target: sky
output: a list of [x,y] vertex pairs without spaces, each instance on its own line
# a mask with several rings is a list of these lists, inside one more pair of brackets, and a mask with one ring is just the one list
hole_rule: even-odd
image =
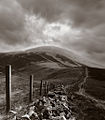
[[48,45],[57,46],[67,49],[73,52],[90,61],[100,65],[101,67],[105,62],[105,0],[0,0],[0,52],[15,51],[22,50],[39,46],[44,46]]

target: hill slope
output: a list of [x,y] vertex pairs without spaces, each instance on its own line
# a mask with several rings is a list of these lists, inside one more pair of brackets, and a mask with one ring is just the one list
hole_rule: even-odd
[[[32,49],[21,52],[1,53],[0,56],[0,73],[1,71],[0,78],[0,83],[1,85],[0,90],[1,96],[4,96],[5,92],[5,78],[4,74],[5,70],[5,66],[8,64],[12,64],[12,88],[13,100],[12,100],[15,104],[13,105],[20,105],[27,101],[28,101],[29,85],[29,77],[32,73],[34,76],[34,87],[35,95],[36,97],[39,93],[38,89],[39,87],[40,80],[46,80],[51,82],[49,83],[61,84],[65,85],[67,88],[70,97],[72,98],[72,94],[74,97],[73,101],[71,98],[70,104],[72,102],[73,102],[80,112],[79,116],[82,117],[86,118],[86,120],[92,120],[87,117],[89,116],[97,118],[101,117],[101,112],[103,117],[104,113],[102,113],[104,107],[100,108],[100,101],[95,102],[94,97],[92,97],[88,96],[87,92],[88,93],[93,96],[94,96],[98,99],[105,99],[105,98],[101,96],[105,96],[105,89],[104,80],[100,76],[104,76],[104,69],[103,71],[99,70],[99,71],[95,68],[89,68],[89,72],[92,77],[94,75],[94,79],[91,77],[91,80],[90,77],[84,82],[84,78],[83,76],[81,80],[81,77],[83,73],[83,66],[85,65],[92,66],[90,67],[95,66],[96,68],[96,65],[88,62],[89,61],[81,62],[84,60],[82,60],[77,56],[71,52],[66,51],[62,49],[54,47],[40,47],[38,48]],[[79,90],[79,86],[81,87],[80,90],[81,89],[85,91],[87,96],[84,96],[80,94],[76,94],[77,90],[78,92]],[[0,98],[0,109],[2,110],[3,106],[3,102],[6,99],[2,97],[2,102]],[[88,109],[89,109],[95,113],[98,117],[94,116],[92,112],[91,114]],[[101,105],[103,105],[104,106],[103,102]],[[81,84],[81,83],[83,83],[85,84]],[[82,119],[83,118],[79,119],[82,120]],[[99,75],[97,74],[100,73]],[[101,74],[102,71],[102,75]]]
[[20,52],[14,53],[16,52],[8,53],[1,53],[0,56],[0,67],[2,71],[2,68],[8,64],[11,64],[14,70],[25,69],[30,66],[34,65],[35,66],[37,65],[48,68],[49,67],[61,68],[62,66],[62,68],[69,67],[76,67],[77,65],[77,63],[73,61],[73,59],[71,55],[71,59],[67,57],[64,53],[62,49],[45,47],[41,47],[43,48],[39,48],[28,50],[29,51]]

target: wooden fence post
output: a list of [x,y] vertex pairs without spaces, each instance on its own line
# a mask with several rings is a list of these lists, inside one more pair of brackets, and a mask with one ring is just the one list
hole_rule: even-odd
[[6,113],[8,113],[10,111],[11,107],[11,65],[7,65],[9,66],[6,66]]
[[42,96],[42,84],[43,84],[41,79],[40,88],[40,96]]
[[45,83],[44,88],[45,86],[44,90],[44,94],[46,97],[47,93],[47,81],[45,81]]
[[33,100],[33,75],[30,75],[30,91],[29,98],[29,102],[32,102]]

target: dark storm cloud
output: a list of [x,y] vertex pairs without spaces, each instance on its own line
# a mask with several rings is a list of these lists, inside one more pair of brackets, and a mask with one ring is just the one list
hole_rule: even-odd
[[15,0],[14,1],[12,0],[1,0],[0,3],[0,41],[2,42],[6,42],[4,43],[9,44],[11,45],[15,43],[19,43],[17,42],[21,41],[20,38],[21,35],[22,37],[21,32],[22,30],[23,32],[24,22],[24,13],[23,9],[19,3]]
[[[64,20],[68,20],[71,24],[72,21],[72,27],[77,27],[89,29],[100,25],[105,23],[105,14],[104,16],[105,10],[105,1],[103,0],[16,0],[1,0],[0,3],[0,33],[2,37],[1,40],[4,39],[6,42],[11,44],[17,42],[15,43],[19,43],[27,39],[22,36],[27,36],[27,34],[24,28],[25,22],[24,24],[25,15],[31,12],[36,15],[38,15],[43,18],[44,18],[49,22],[60,22]],[[99,28],[96,28],[96,32],[99,29],[99,32],[97,33],[101,33],[101,27]],[[7,37],[9,39],[6,39],[6,35]],[[94,33],[95,34],[97,35],[98,34]]]
[[[21,46],[20,49],[23,45],[23,49],[29,45],[35,44],[36,45],[49,43],[50,44],[56,44],[56,43],[60,46],[73,50],[79,54],[83,55],[83,57],[88,57],[87,59],[97,62],[101,64],[101,62],[105,61],[105,54],[104,56],[105,50],[105,46],[104,48],[105,42],[105,0],[0,0],[0,40],[2,49],[3,51],[3,46],[8,46],[7,48],[11,47],[15,45]],[[46,26],[49,26],[45,36],[45,30]],[[70,29],[70,31],[68,31],[67,25]],[[54,26],[50,25],[53,23]],[[27,20],[26,18],[27,15]],[[79,32],[76,31],[81,31]],[[97,58],[100,57],[99,59]]]
[[61,0],[18,0],[23,7],[24,8],[29,12],[30,11],[34,12],[35,14],[40,15],[45,18],[49,21],[53,21],[51,22],[58,20],[56,19],[60,19],[59,18],[62,13],[64,9],[65,8],[62,9],[63,6],[62,1],[63,0],[59,1]]
[[105,14],[104,16],[105,8],[105,1],[103,0],[29,0],[18,0],[24,8],[28,10],[28,11],[32,11],[36,14],[38,14],[45,18],[49,21],[55,21],[63,19],[71,19],[74,24],[75,25],[81,27],[91,27],[97,25],[101,23],[101,24],[105,22]]
[[[75,24],[76,25],[80,27],[84,27],[88,28],[89,27],[93,27],[97,25],[102,24],[105,22],[105,18],[104,14],[105,10],[105,1],[93,0],[86,0],[82,1],[84,0],[79,0],[79,2],[77,2],[77,0],[75,0],[74,0],[74,4],[72,5],[76,6],[73,8],[75,8],[75,12],[71,12],[74,13],[70,16],[73,17],[73,20]],[[78,3],[76,5],[75,1]]]

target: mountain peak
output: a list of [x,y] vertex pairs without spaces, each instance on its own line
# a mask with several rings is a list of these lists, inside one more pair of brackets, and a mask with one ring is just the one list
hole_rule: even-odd
[[46,53],[48,55],[54,56],[59,55],[63,57],[65,57],[71,60],[75,63],[77,63],[77,65],[81,65],[86,66],[93,68],[97,68],[104,69],[104,66],[102,66],[98,64],[95,63],[97,62],[93,62],[88,59],[84,58],[84,57],[77,54],[69,50],[61,48],[54,46],[40,46],[42,47],[32,48],[27,50],[16,52],[1,53],[1,57],[3,55],[4,56],[5,55],[10,56],[14,56],[14,55],[19,57],[20,56],[23,54],[25,55],[29,54],[33,54],[31,53],[36,54],[37,54],[37,55],[42,53]]

